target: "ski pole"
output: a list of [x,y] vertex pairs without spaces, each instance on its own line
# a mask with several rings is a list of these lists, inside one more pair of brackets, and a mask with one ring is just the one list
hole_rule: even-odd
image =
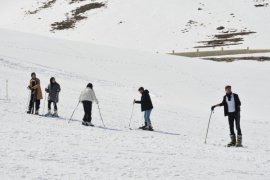
[[101,111],[98,103],[98,107],[100,118],[104,127],[106,127],[103,120],[101,113]]
[[47,93],[45,91],[45,98],[43,108],[43,113],[42,114],[44,115],[45,108],[47,97]]
[[210,116],[207,129],[205,140],[205,143],[206,145],[208,133],[211,119],[213,113],[212,109],[210,115]]
[[131,129],[131,122],[133,117],[134,107],[134,103],[133,103],[131,115],[129,122],[129,129]]
[[80,103],[79,101],[73,112],[68,122],[69,124],[71,120],[72,119],[74,114],[78,107]]

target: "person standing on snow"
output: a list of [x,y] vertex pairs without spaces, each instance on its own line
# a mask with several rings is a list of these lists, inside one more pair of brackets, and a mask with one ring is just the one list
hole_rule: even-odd
[[149,92],[148,90],[144,90],[144,89],[145,88],[141,87],[137,90],[140,92],[142,96],[141,95],[141,100],[139,101],[134,100],[133,104],[134,103],[141,104],[141,111],[144,112],[145,125],[139,128],[145,130],[153,131],[152,123],[151,122],[150,117],[153,107],[153,106],[150,95],[149,96]]
[[[224,112],[225,116],[228,116],[228,120],[230,129],[230,133],[231,141],[227,146],[229,147],[233,146],[240,147],[242,146],[242,134],[240,126],[240,112],[241,102],[238,95],[234,93],[232,93],[231,86],[226,86],[225,89],[226,94],[223,98],[223,101],[219,104],[215,105],[211,107],[211,110],[214,111],[215,107],[220,106],[224,106]],[[237,142],[236,140],[236,136],[234,130],[234,121],[236,126],[237,132]]]
[[39,113],[40,104],[40,100],[43,99],[42,94],[41,88],[40,81],[36,76],[35,72],[31,73],[31,78],[30,83],[28,87],[29,90],[31,90],[30,102],[29,103],[29,108],[27,112],[28,114],[33,113],[34,113],[34,104],[35,106],[35,114],[38,115]]
[[[45,87],[45,91],[49,94],[48,97],[48,113],[44,116],[51,116],[58,117],[58,111],[57,113],[58,107],[57,109],[57,104],[59,100],[59,92],[61,91],[61,87],[60,86],[56,81],[54,77],[50,78],[50,83],[46,89]],[[52,115],[51,110],[51,106],[52,102],[54,106],[54,112]]]
[[89,83],[86,88],[86,89],[82,91],[80,96],[79,99],[79,103],[80,101],[83,105],[84,110],[85,114],[83,120],[82,125],[89,126],[94,126],[91,121],[92,121],[92,104],[94,100],[97,104],[99,103],[96,97],[95,93],[93,89],[93,85],[90,83]]

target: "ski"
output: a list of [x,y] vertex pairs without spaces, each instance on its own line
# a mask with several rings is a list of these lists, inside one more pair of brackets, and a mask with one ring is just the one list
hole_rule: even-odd
[[47,118],[56,119],[67,120],[67,119],[60,116],[54,116],[48,115],[50,116],[46,115],[48,116],[44,115],[38,115],[38,116]]

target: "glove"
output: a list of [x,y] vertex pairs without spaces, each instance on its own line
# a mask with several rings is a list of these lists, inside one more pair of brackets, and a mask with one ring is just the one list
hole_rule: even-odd
[[45,88],[45,90],[48,94],[49,91],[48,88]]
[[137,103],[136,102],[136,100],[134,98],[133,104]]
[[215,111],[214,110],[216,106],[212,106],[211,109],[211,111]]
[[30,90],[31,90],[31,87],[30,86],[26,87]]

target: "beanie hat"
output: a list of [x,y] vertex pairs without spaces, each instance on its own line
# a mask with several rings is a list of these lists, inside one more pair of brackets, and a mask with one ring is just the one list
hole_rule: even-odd
[[145,88],[141,87],[137,90],[140,91],[144,91],[144,89]]
[[91,88],[92,89],[93,88],[93,84],[91,83],[90,82],[87,86],[87,88]]

